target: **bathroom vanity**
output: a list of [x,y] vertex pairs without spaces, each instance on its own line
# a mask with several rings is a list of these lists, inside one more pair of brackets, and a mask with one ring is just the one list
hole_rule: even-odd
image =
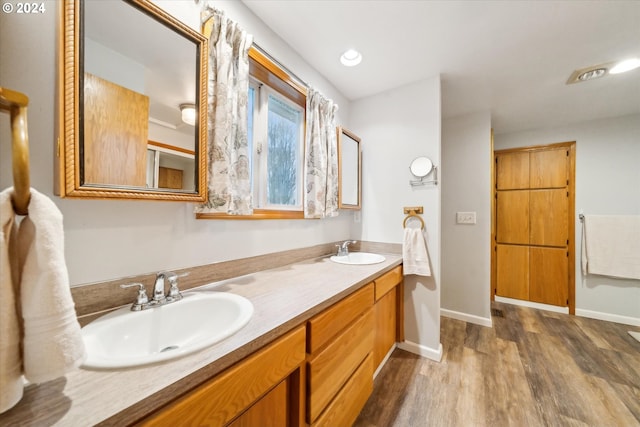
[[332,262],[325,256],[208,284],[197,289],[201,292],[228,292],[243,296],[253,303],[255,311],[250,323],[234,335],[211,347],[169,362],[121,370],[77,370],[58,380],[39,385],[28,385],[21,403],[0,416],[0,424],[93,425],[171,425],[215,425],[247,426],[269,417],[277,425],[301,426],[346,425],[354,421],[372,391],[374,371],[397,341],[402,339],[402,287],[401,256],[385,253],[385,262],[369,265],[343,265]]

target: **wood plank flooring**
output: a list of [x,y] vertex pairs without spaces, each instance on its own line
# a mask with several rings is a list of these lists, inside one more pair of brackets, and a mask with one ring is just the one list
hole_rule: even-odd
[[373,393],[354,425],[358,427],[483,426],[640,426],[640,343],[627,334],[628,329],[640,332],[640,328],[495,302],[492,306],[493,329],[448,318],[441,318],[441,341],[444,349],[443,360],[439,363],[396,349],[375,380]]

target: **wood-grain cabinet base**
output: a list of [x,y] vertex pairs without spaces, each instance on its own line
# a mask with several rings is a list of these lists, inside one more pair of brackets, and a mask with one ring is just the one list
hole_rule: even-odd
[[310,319],[302,325],[193,390],[180,397],[152,416],[141,421],[138,425],[149,426],[221,426],[242,427],[351,426],[373,390],[373,374],[393,345],[402,338],[402,268],[398,267],[381,276]]
[[245,359],[208,382],[173,402],[153,416],[139,423],[144,426],[183,426],[216,427],[230,425],[237,427],[257,426],[268,427],[303,426],[304,391],[305,327],[301,326]]

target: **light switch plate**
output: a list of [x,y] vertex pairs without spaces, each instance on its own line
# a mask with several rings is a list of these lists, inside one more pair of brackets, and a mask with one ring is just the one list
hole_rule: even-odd
[[459,224],[476,224],[476,212],[457,212],[456,215],[456,223]]

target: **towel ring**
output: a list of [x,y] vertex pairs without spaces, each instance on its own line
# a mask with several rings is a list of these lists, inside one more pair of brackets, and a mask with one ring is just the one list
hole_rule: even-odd
[[407,221],[411,218],[416,218],[420,221],[421,225],[421,229],[423,229],[425,228],[425,224],[423,219],[419,216],[414,214],[409,214],[411,215],[406,216],[403,222],[403,228],[406,228]]

